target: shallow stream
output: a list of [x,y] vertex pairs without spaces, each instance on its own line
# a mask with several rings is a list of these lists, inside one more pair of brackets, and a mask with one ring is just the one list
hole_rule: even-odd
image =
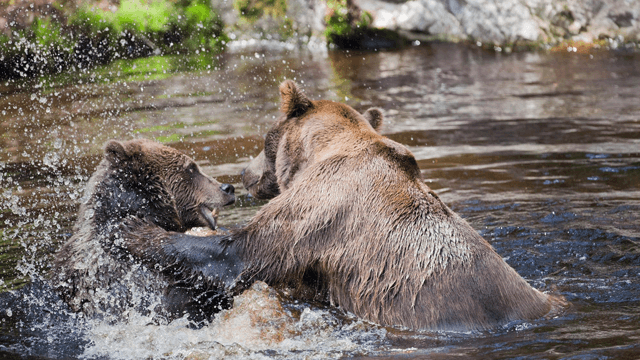
[[[638,358],[640,344],[640,55],[613,53],[576,54],[572,52],[502,54],[453,44],[431,44],[384,52],[297,50],[272,43],[233,48],[221,56],[160,57],[117,62],[105,67],[26,82],[0,82],[0,357],[81,358],[310,358],[502,358],[542,358],[563,359]],[[286,78],[295,79],[310,97],[342,101],[361,111],[373,106],[381,108],[385,116],[383,134],[411,148],[428,183],[452,209],[468,220],[518,272],[536,288],[564,295],[572,305],[558,317],[515,323],[488,333],[414,332],[369,324],[337,309],[280,298],[270,289],[259,288],[238,299],[246,312],[229,313],[201,329],[192,329],[181,319],[167,325],[153,325],[141,314],[114,325],[73,315],[45,283],[51,254],[70,236],[83,186],[100,159],[103,144],[109,139],[151,138],[178,148],[195,158],[208,174],[235,185],[240,195],[236,205],[223,211],[218,222],[230,227],[248,220],[262,204],[247,197],[240,183],[239,171],[262,149],[262,137],[278,113],[278,84]],[[246,314],[261,313],[259,320]],[[11,291],[30,280],[27,286]]]

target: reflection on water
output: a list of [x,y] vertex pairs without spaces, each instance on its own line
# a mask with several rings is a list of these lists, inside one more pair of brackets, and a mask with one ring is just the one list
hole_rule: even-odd
[[[601,53],[591,55],[530,53],[504,55],[445,43],[378,53],[353,52],[237,51],[214,58],[156,58],[116,64],[89,72],[27,82],[0,84],[0,205],[0,288],[7,290],[47,272],[50,254],[70,235],[81,190],[99,160],[103,143],[111,138],[145,137],[165,142],[193,156],[208,174],[239,188],[239,203],[221,214],[219,222],[231,227],[249,219],[262,204],[244,195],[238,174],[250,158],[260,152],[263,134],[278,114],[277,85],[285,78],[295,79],[311,97],[343,101],[362,111],[375,105],[385,112],[384,134],[408,146],[416,155],[426,182],[456,211],[466,218],[524,278],[541,290],[562,293],[573,305],[558,318],[516,323],[490,333],[416,333],[369,325],[331,308],[283,299],[270,324],[255,325],[238,311],[204,329],[194,330],[177,321],[167,326],[148,325],[147,320],[130,318],[129,323],[114,325],[85,321],[64,311],[64,305],[39,280],[21,290],[0,295],[0,355],[14,353],[53,357],[102,356],[133,357],[206,358],[210,356],[293,358],[436,356],[579,358],[610,357],[631,358],[640,351],[640,106],[640,58],[636,55]],[[265,325],[273,342],[264,343]]]

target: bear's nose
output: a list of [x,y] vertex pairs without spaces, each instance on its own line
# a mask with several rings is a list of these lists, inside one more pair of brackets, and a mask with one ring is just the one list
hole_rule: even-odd
[[234,186],[230,184],[221,184],[220,188],[223,192],[232,195],[230,194],[234,194],[235,190]]

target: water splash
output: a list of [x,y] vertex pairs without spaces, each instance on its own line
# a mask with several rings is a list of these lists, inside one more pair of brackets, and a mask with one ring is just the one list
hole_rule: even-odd
[[314,359],[340,358],[351,354],[376,352],[384,341],[386,330],[354,318],[309,305],[284,302],[274,289],[261,282],[257,282],[248,290],[234,299],[234,308],[219,313],[211,323],[199,329],[192,328],[185,317],[163,325],[153,324],[152,316],[144,316],[138,313],[128,317],[127,321],[115,324],[94,321],[87,335],[90,344],[84,351],[82,358],[106,356],[112,359],[151,358],[159,355],[168,359],[210,359],[220,358],[239,359],[254,358],[297,359],[302,357]]

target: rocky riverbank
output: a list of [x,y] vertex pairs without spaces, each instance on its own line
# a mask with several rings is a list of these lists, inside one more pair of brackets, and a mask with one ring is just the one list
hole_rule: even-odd
[[163,54],[221,51],[229,40],[262,39],[297,43],[326,42],[344,48],[380,48],[397,47],[412,41],[443,41],[466,42],[497,51],[512,51],[553,48],[574,51],[591,51],[595,49],[622,49],[632,51],[640,50],[640,0],[343,0],[37,0],[33,1],[16,0],[0,3],[0,78],[27,77],[101,64],[117,59]]
[[477,42],[503,48],[520,45],[551,46],[566,42],[576,42],[596,44],[606,41],[604,45],[614,48],[626,45],[634,49],[640,41],[640,1],[634,0],[440,0],[413,0],[407,1],[385,0],[353,0],[355,7],[372,14],[372,27],[395,30],[410,38],[419,39],[442,39]]
[[[325,36],[329,41],[334,34],[361,35],[363,27],[375,31],[382,30],[397,34],[409,40],[432,41],[432,40],[469,42],[497,50],[549,48],[565,43],[613,49],[620,48],[636,49],[640,41],[640,0],[408,0],[288,0],[282,13],[297,32],[306,36]],[[234,28],[240,36],[246,36],[248,30],[267,36],[277,33],[266,20],[273,17],[265,16],[251,20],[255,28]],[[219,6],[226,24],[238,24],[243,17],[235,12],[233,6]],[[212,0],[218,4],[231,4],[231,0]]]

